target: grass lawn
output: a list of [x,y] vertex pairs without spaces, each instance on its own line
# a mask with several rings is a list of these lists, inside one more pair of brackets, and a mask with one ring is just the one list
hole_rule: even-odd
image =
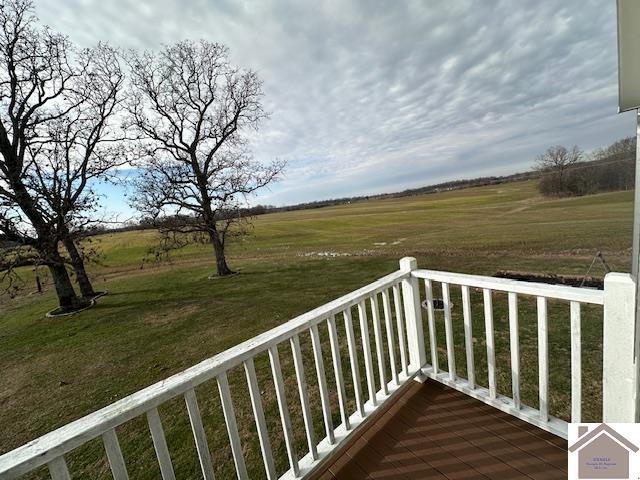
[[[535,182],[529,181],[398,199],[369,201],[322,209],[271,214],[257,217],[252,235],[229,249],[229,262],[242,273],[229,279],[208,281],[215,266],[209,246],[193,246],[176,253],[171,263],[143,266],[142,258],[156,239],[155,231],[106,234],[92,240],[102,253],[100,263],[90,267],[96,288],[110,291],[94,308],[70,317],[47,319],[42,315],[56,305],[50,286],[43,295],[0,296],[0,453],[6,452],[38,436],[172,374],[396,269],[400,256],[417,256],[420,267],[492,275],[500,268],[555,273],[584,274],[599,249],[615,271],[628,271],[631,241],[633,192],[617,192],[570,199],[544,199],[537,194]],[[549,302],[550,414],[567,419],[569,412],[569,325],[567,304]],[[601,308],[585,308],[583,314],[583,408],[586,420],[596,419],[600,408],[601,358]],[[183,400],[178,399],[160,408],[177,477],[199,479],[199,468]],[[218,478],[233,478],[233,465],[215,381],[196,390]],[[537,407],[537,357],[535,299],[521,298],[520,323],[523,403]],[[131,478],[154,479],[160,474],[143,417],[118,429]],[[229,376],[250,478],[264,477],[243,371],[235,368]],[[279,473],[288,468],[266,354],[255,360]],[[499,391],[510,393],[507,306],[506,295],[494,295]],[[72,471],[79,478],[111,478],[98,439],[69,456]],[[299,455],[307,452],[289,345],[280,348]],[[486,359],[481,293],[472,293],[477,381],[486,385]],[[458,372],[465,375],[460,289],[452,289]],[[301,337],[310,389],[317,392],[308,336]],[[318,394],[312,397],[317,438],[323,437]],[[440,363],[446,367],[444,328],[439,328]],[[22,274],[27,287],[33,284],[32,271]],[[337,399],[332,395],[334,421],[338,422]],[[323,325],[320,336],[326,345],[328,333]],[[328,372],[330,363],[328,348],[323,349]],[[342,319],[338,317],[339,331],[344,335]]]

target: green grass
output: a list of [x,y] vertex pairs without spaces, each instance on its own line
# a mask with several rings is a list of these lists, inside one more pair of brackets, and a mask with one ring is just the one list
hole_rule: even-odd
[[[542,272],[584,274],[597,250],[601,250],[614,270],[627,271],[630,258],[633,192],[617,192],[570,199],[545,199],[537,195],[534,181],[508,184],[405,198],[370,201],[314,210],[287,212],[257,217],[252,235],[229,248],[229,262],[242,273],[230,279],[207,281],[215,266],[209,246],[192,246],[176,253],[171,263],[151,265],[141,262],[157,235],[152,231],[105,234],[92,240],[101,252],[100,263],[90,267],[96,288],[110,291],[94,308],[70,317],[47,319],[42,315],[56,305],[50,285],[43,295],[2,296],[0,315],[0,424],[11,428],[0,428],[0,454],[172,374],[396,269],[400,256],[417,256],[420,267],[491,275],[502,268]],[[566,419],[569,413],[569,325],[567,304],[549,303],[550,394],[552,414]],[[583,325],[585,377],[583,381],[585,420],[596,418],[600,407],[601,308],[585,308]],[[176,472],[179,478],[198,478],[198,464],[182,398],[160,408]],[[208,382],[197,391],[218,478],[233,478],[233,466],[215,382]],[[535,304],[524,297],[520,303],[520,323],[523,402],[537,407],[537,354]],[[157,464],[143,418],[117,429],[132,478],[158,478]],[[251,479],[264,476],[242,369],[234,369],[229,376]],[[286,457],[266,355],[258,356],[256,363],[279,473],[286,470]],[[494,296],[499,391],[510,392],[507,307],[506,296]],[[94,441],[70,455],[72,471],[80,478],[110,478],[99,441]],[[283,343],[280,350],[299,454],[307,452],[289,345]],[[472,292],[477,380],[486,385],[486,356],[481,294]],[[466,376],[459,290],[452,289],[453,312],[458,372]],[[308,335],[301,336],[310,391],[317,391]],[[323,437],[318,394],[311,397],[318,439]],[[442,318],[438,318],[439,360],[446,367]],[[330,372],[326,326],[320,327],[326,365]],[[33,281],[31,270],[22,272],[27,292]],[[349,379],[346,350],[342,354],[345,379]],[[337,400],[332,393],[333,417],[338,424]],[[338,318],[338,329],[344,338],[342,318]],[[348,380],[348,395],[353,398],[353,387]],[[318,254],[327,252],[342,255],[334,257]]]

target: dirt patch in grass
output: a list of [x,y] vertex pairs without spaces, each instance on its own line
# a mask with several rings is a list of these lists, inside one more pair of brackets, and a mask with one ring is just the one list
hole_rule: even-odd
[[142,318],[142,322],[149,325],[167,325],[179,320],[183,320],[185,318],[194,315],[202,308],[196,304],[188,304],[186,305],[181,305],[174,308],[163,310],[159,312],[157,311],[147,313]]

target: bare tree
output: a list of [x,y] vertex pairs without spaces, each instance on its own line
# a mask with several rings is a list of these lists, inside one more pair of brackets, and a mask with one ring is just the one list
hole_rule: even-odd
[[198,232],[205,233],[214,250],[218,276],[233,274],[225,259],[225,241],[240,231],[234,227],[242,223],[237,213],[246,196],[274,181],[283,168],[281,161],[263,165],[253,160],[247,149],[243,134],[247,130],[256,128],[265,115],[261,105],[262,90],[260,81],[254,72],[241,70],[230,64],[227,48],[217,43],[184,41],[167,47],[159,53],[131,53],[130,60],[133,90],[128,103],[129,121],[140,139],[142,172],[137,183],[133,204],[150,218],[164,220],[158,224],[161,230],[187,234]]
[[[69,245],[74,231],[89,222],[88,213],[95,208],[97,199],[91,184],[118,163],[116,141],[109,127],[109,120],[118,104],[117,93],[122,85],[122,73],[114,50],[104,45],[89,50],[77,51],[66,37],[37,26],[31,0],[6,0],[0,4],[0,236],[14,244],[37,252],[40,263],[47,266],[53,279],[61,311],[70,311],[83,307],[88,301],[76,295],[66,268],[67,261],[59,252],[59,244],[64,241]],[[85,270],[75,258],[73,268]]]
[[560,144],[549,148],[541,155],[536,160],[536,169],[543,173],[543,177],[540,186],[543,193],[557,195],[561,195],[569,193],[567,180],[568,172],[583,158],[583,153],[576,145],[570,150]]
[[128,159],[123,142],[124,136],[119,126],[114,127],[113,119],[119,110],[124,77],[119,61],[117,51],[104,44],[99,44],[94,48],[82,52],[81,56],[90,56],[86,61],[87,69],[71,96],[81,91],[78,107],[43,126],[40,136],[29,145],[28,152],[32,162],[27,174],[30,190],[36,193],[41,200],[41,207],[51,219],[55,220],[83,297],[92,298],[95,293],[85,269],[84,260],[85,250],[77,247],[76,242],[89,229],[95,225],[95,210],[99,203],[99,198],[94,188],[94,182],[110,180],[113,169],[126,163]]
[[594,173],[596,178],[598,191],[619,190],[628,190],[634,188],[635,178],[636,136],[619,139],[606,147],[595,150],[591,155],[594,166]]

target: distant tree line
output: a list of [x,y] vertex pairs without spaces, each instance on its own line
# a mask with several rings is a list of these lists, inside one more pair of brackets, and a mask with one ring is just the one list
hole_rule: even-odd
[[542,194],[549,196],[581,196],[601,192],[633,189],[635,182],[635,163],[636,137],[628,137],[619,140],[604,148],[597,149],[588,156],[576,145],[570,149],[560,145],[552,146],[537,158],[534,169],[540,176],[539,189]]
[[262,213],[268,213],[282,211],[289,211],[320,208],[330,206],[347,204],[375,199],[399,198],[468,188],[481,186],[492,185],[535,178],[539,176],[538,172],[531,171],[502,176],[491,176],[449,181],[437,184],[412,189],[408,189],[398,192],[359,196],[345,197],[302,203],[280,207],[268,206],[259,206]]
[[[468,188],[480,186],[494,185],[499,184],[530,179],[539,177],[539,173],[534,171],[502,176],[490,176],[450,181],[432,185],[390,193],[335,198],[295,204],[277,207],[272,205],[258,205],[248,208],[239,210],[240,215],[256,216],[268,213],[313,209],[347,204],[375,199],[399,198]],[[145,228],[142,224],[140,228]]]
[[[540,177],[540,173],[536,171],[531,171],[502,176],[490,176],[450,181],[402,191],[398,192],[320,200],[283,206],[265,205],[260,204],[255,206],[238,208],[224,213],[227,218],[232,217],[237,220],[245,219],[269,213],[314,209],[347,204],[375,199],[399,198],[482,186],[502,184],[510,182],[527,180]],[[91,229],[90,234],[95,235],[107,232],[118,232],[151,229],[157,229],[159,225],[170,224],[175,221],[170,217],[161,217],[155,218],[146,217],[119,227],[95,226]],[[183,217],[184,222],[188,223],[192,221],[188,215]]]
[[[562,146],[551,147],[537,158],[534,168],[530,171],[501,176],[489,176],[449,181],[391,193],[345,197],[307,202],[283,206],[263,205],[240,209],[235,213],[240,216],[255,216],[269,213],[320,208],[376,199],[398,198],[482,186],[492,185],[540,178],[539,190],[546,195],[584,195],[601,191],[627,190],[634,188],[635,178],[635,159],[636,137],[625,137],[604,148],[600,148],[587,155],[576,146],[570,150]],[[152,223],[143,220],[139,223],[117,229],[126,230],[141,228],[154,228]]]

